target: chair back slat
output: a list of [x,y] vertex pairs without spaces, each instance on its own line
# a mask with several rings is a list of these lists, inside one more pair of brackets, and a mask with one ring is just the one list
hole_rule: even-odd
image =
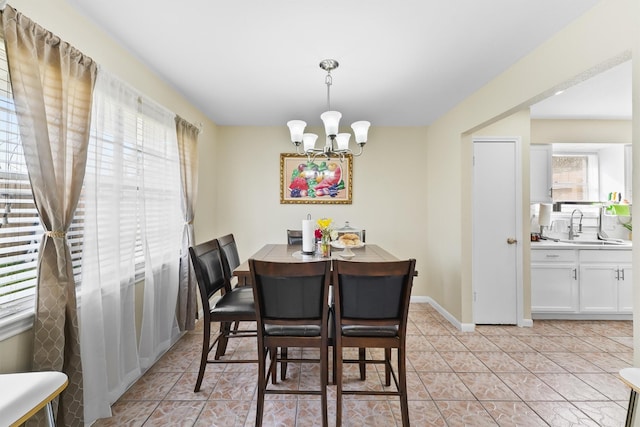
[[190,256],[203,302],[208,305],[208,299],[217,292],[221,290],[226,290],[228,282],[224,274],[220,251],[217,241],[214,239],[189,248]]
[[340,276],[342,318],[369,319],[400,319],[402,311],[405,276],[381,276],[369,277],[344,274]]
[[301,263],[289,263],[261,261],[250,259],[249,261],[256,304],[257,317],[263,319],[266,323],[269,319],[292,320],[305,320],[317,323],[326,317],[328,305],[328,292],[330,276],[330,265],[328,261]]
[[288,229],[287,232],[287,244],[290,245],[301,245],[302,243],[302,230],[294,230]]
[[263,303],[263,314],[265,319],[274,318],[299,319],[321,319],[323,308],[327,304],[322,304],[322,300],[324,281],[324,275],[318,275],[302,277],[278,277],[259,275],[257,278]]
[[364,263],[335,260],[333,266],[333,283],[337,288],[335,294],[336,311],[339,319],[351,319],[364,321],[373,320],[393,321],[400,325],[405,325],[408,314],[408,308],[415,269],[415,259],[403,261]]
[[228,234],[217,239],[220,248],[222,252],[221,256],[223,264],[224,272],[225,275],[230,281],[232,276],[233,271],[240,265],[240,260],[236,243],[233,234]]

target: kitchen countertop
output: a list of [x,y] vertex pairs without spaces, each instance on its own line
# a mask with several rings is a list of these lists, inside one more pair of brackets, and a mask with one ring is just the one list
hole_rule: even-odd
[[632,250],[632,241],[625,241],[621,244],[612,244],[598,243],[604,241],[591,240],[585,241],[581,244],[579,239],[574,241],[574,243],[563,241],[544,240],[531,242],[531,249],[577,249],[584,250],[582,249],[598,250]]

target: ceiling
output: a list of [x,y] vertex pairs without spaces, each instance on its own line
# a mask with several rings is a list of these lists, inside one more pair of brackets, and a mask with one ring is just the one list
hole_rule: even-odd
[[[317,66],[323,58],[337,59],[341,66],[332,73],[331,107],[343,113],[343,125],[356,120],[370,120],[373,126],[419,126],[428,125],[595,5],[598,0],[395,0],[327,0],[320,2],[297,0],[188,0],[180,2],[164,0],[112,0],[108,1],[68,0],[71,5],[104,30],[174,87],[218,125],[284,126],[289,119],[302,119],[313,125],[320,125],[319,115],[326,109],[325,72]],[[531,111],[542,117],[572,114],[569,89],[562,95],[538,105]],[[598,97],[601,109],[623,115],[618,108],[606,109],[601,93]],[[609,89],[620,90],[621,79],[617,78]],[[630,115],[630,69],[628,110]],[[576,105],[584,106],[585,100],[579,100]]]

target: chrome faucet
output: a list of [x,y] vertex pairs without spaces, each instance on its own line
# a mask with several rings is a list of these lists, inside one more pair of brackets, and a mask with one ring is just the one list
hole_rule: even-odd
[[[569,228],[569,235],[567,239],[572,240],[582,232],[582,228],[583,212],[579,209],[574,209],[571,214]],[[574,228],[574,215],[577,211],[580,215],[580,219],[579,222],[578,231],[576,232]]]

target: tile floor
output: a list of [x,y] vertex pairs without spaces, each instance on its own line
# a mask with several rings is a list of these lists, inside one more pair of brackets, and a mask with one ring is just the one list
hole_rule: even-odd
[[[619,426],[624,424],[629,391],[617,376],[619,369],[632,365],[632,321],[583,321],[535,320],[532,329],[509,326],[479,326],[474,333],[464,333],[457,330],[428,304],[411,304],[408,332],[408,379],[411,426]],[[99,420],[94,426],[253,426],[255,418],[256,364],[208,365],[201,392],[194,393],[202,334],[196,330],[187,334],[113,405],[113,417]],[[267,396],[263,426],[320,426],[320,404],[318,396]],[[344,426],[401,426],[399,404],[396,397],[364,397],[346,396],[344,404]],[[313,388],[317,383],[317,367],[310,364],[301,368],[290,365],[287,381],[279,387]],[[345,382],[354,387],[381,389],[382,384],[374,366],[369,368],[366,382],[359,381],[356,366],[349,366],[356,369],[345,372]],[[252,357],[256,340],[232,340],[228,349],[238,357]],[[335,425],[335,385],[328,390],[330,425]]]

